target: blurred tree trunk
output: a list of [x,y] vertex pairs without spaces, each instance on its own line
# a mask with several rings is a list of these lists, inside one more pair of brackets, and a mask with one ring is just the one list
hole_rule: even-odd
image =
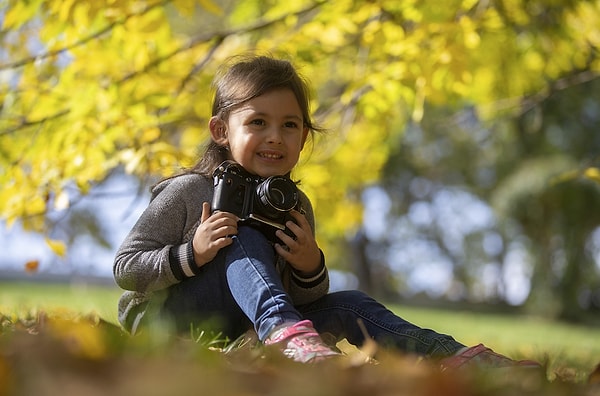
[[375,296],[376,287],[373,280],[373,276],[371,267],[371,263],[366,252],[368,241],[363,231],[359,230],[349,244],[350,245],[352,264],[352,269],[358,280],[358,288],[368,294]]
[[594,268],[586,252],[586,244],[595,228],[600,224],[600,211],[597,205],[600,200],[600,188],[586,180],[576,179],[569,179],[554,184],[550,183],[547,188],[537,194],[522,197],[513,214],[520,222],[526,234],[532,242],[532,252],[536,257],[536,263],[531,280],[531,293],[527,303],[530,310],[536,313],[576,321],[583,318],[584,312],[579,300],[580,293],[594,281]]
[[372,246],[363,231],[359,230],[354,237],[349,243],[349,251],[351,252],[352,270],[358,280],[358,289],[378,299],[388,300],[393,300],[398,298],[399,292],[398,288],[395,284],[395,279],[388,265],[377,260],[370,260],[367,249]]

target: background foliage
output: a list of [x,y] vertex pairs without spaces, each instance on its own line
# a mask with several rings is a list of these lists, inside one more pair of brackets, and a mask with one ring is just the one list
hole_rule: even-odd
[[[533,256],[530,269],[537,301],[546,301],[557,289],[565,292],[547,310],[550,314],[569,312],[587,294],[587,308],[598,289],[598,269],[589,256],[580,256],[600,218],[586,211],[576,216],[567,211],[594,207],[600,175],[597,155],[600,142],[593,131],[600,114],[597,91],[600,1],[499,0],[495,1],[453,0],[440,5],[418,1],[237,1],[185,0],[96,2],[91,0],[1,0],[0,63],[0,217],[9,225],[19,220],[27,229],[48,235],[48,243],[58,255],[66,254],[66,241],[52,239],[53,214],[67,212],[80,198],[113,173],[123,171],[145,178],[169,175],[196,161],[199,146],[205,139],[211,99],[210,82],[215,70],[232,55],[252,50],[291,58],[314,87],[313,110],[322,124],[334,132],[317,139],[295,174],[314,203],[319,221],[318,236],[333,266],[350,262],[347,236],[353,236],[363,221],[362,195],[366,187],[384,180],[382,187],[397,207],[390,215],[400,219],[413,201],[425,202],[450,185],[485,202],[493,202],[499,216],[491,229],[463,233],[465,254],[453,254],[442,233],[425,231],[450,261],[457,281],[443,293],[456,296],[478,296],[476,279],[490,258],[480,254],[482,237],[493,231],[504,243],[492,256],[492,266],[501,268],[514,240]],[[368,246],[393,246],[393,242],[367,239],[357,246],[365,258],[362,268],[376,267]],[[412,196],[406,193],[415,177],[435,187]],[[384,256],[382,274],[392,272]],[[569,183],[580,186],[574,200]],[[492,298],[504,298],[501,284]],[[549,183],[558,173],[562,184]],[[403,288],[396,283],[387,289]]]

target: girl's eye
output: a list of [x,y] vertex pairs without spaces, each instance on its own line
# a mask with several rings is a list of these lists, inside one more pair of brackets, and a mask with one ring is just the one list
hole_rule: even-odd
[[256,120],[252,120],[250,123],[254,125],[263,126],[265,125],[265,121],[261,119],[254,119]]
[[295,122],[291,121],[284,123],[285,127],[290,128],[298,128],[298,124]]

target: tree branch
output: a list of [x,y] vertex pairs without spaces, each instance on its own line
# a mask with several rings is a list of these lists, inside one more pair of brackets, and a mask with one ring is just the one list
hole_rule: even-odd
[[[214,40],[215,42],[202,61],[195,65],[188,75],[182,81],[178,92],[180,92],[193,74],[202,68],[210,59],[212,55],[225,39],[230,36],[248,33],[267,28],[281,22],[291,16],[301,16],[312,11],[322,5],[322,2],[317,1],[303,9],[268,20],[261,20],[250,25],[235,29],[229,29],[218,32],[211,32],[199,35],[190,39],[187,43],[176,49],[170,53],[155,59],[140,70],[128,74],[116,82],[118,84],[125,82],[147,72],[151,69],[170,59],[178,54],[193,48],[201,44]],[[137,15],[141,15],[155,7],[165,5],[169,0],[164,1],[147,7],[138,14],[131,14],[118,21],[114,22],[97,32],[61,49],[50,51],[33,56],[11,63],[0,65],[0,70],[18,67],[37,60],[47,58],[61,53],[82,45],[105,34],[117,25],[125,23],[130,18]],[[42,124],[47,121],[53,120],[69,113],[69,110],[63,110],[38,120],[27,120],[24,116],[19,124],[13,127],[0,131],[0,136],[12,134],[21,129],[32,126]]]
[[116,26],[124,24],[132,17],[142,15],[157,7],[163,6],[169,3],[171,0],[166,0],[146,7],[139,12],[126,15],[124,18],[113,22],[107,25],[103,28],[73,43],[58,49],[46,51],[38,54],[27,57],[17,61],[0,64],[0,70],[4,70],[18,68],[37,61],[53,57],[78,47],[83,45],[104,35],[110,31]]
[[[183,91],[185,87],[196,73],[203,69],[205,65],[209,62],[215,52],[220,46],[223,40],[218,40],[208,51],[202,59],[194,65],[180,83],[177,91],[173,94],[173,98],[177,98]],[[170,105],[159,109],[159,114],[163,113],[169,109]]]
[[129,73],[117,82],[120,83],[132,79],[138,75],[142,74],[168,60],[180,53],[187,51],[201,44],[206,43],[212,40],[216,41],[216,46],[220,45],[226,38],[236,35],[244,34],[264,29],[277,24],[291,16],[301,16],[317,8],[324,3],[318,1],[300,10],[287,14],[282,15],[274,19],[268,20],[260,20],[250,25],[234,29],[228,29],[221,31],[210,32],[192,37],[187,43],[167,54],[154,60],[146,65],[143,69]]
[[553,93],[600,78],[600,74],[590,70],[585,70],[578,73],[574,73],[557,80],[551,82],[545,87],[539,91],[533,94],[501,99],[491,103],[477,105],[478,108],[487,110],[485,112],[499,112],[514,109],[516,109],[517,114],[523,114],[527,112],[550,97]]
[[0,136],[8,135],[13,133],[21,129],[34,126],[43,124],[44,123],[61,117],[69,113],[71,111],[67,109],[56,112],[56,113],[48,116],[37,120],[28,120],[24,117],[21,118],[21,122],[17,125],[11,128],[9,128],[0,131]]

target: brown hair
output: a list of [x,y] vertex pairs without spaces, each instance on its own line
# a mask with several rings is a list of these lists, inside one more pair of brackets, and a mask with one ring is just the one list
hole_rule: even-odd
[[[227,121],[231,111],[238,106],[271,90],[283,88],[290,89],[294,94],[301,109],[304,122],[304,126],[308,128],[311,135],[316,131],[323,130],[313,122],[310,112],[308,84],[297,72],[293,65],[288,61],[265,56],[245,56],[231,58],[233,62],[230,66],[222,68],[216,75],[213,81],[213,88],[215,92],[212,109],[212,115]],[[204,152],[199,161],[189,172],[199,173],[210,177],[219,164],[228,158],[228,148],[218,144],[211,139],[205,148]]]

